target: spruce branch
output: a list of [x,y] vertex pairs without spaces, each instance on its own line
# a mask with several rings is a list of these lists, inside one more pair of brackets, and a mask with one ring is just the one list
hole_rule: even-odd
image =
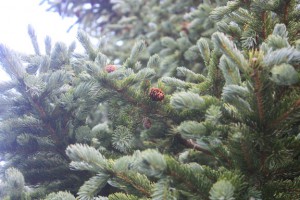
[[294,85],[300,81],[300,79],[298,75],[298,73],[292,65],[288,64],[282,64],[278,65],[275,65],[270,71],[271,75],[270,79],[277,84],[280,85],[284,86],[285,85],[289,86],[290,85]]
[[209,66],[210,62],[209,64],[210,58],[210,54],[211,54],[208,42],[203,38],[199,39],[197,42],[197,46],[199,49],[202,57],[204,61],[206,66]]
[[[118,98],[124,100],[132,105],[139,107],[145,113],[151,114],[155,114],[161,116],[166,116],[169,112],[173,112],[170,110],[164,109],[163,105],[165,105],[169,102],[163,100],[163,104],[157,104],[152,102],[148,96],[149,95],[149,91],[137,91],[135,87],[129,87],[133,84],[137,83],[137,81],[142,83],[141,86],[149,81],[146,78],[146,82],[142,82],[144,80],[142,79],[140,80],[136,78],[136,74],[135,76],[131,70],[129,77],[128,75],[128,78],[124,78],[123,80],[114,80],[113,77],[118,75],[112,73],[108,75],[102,72],[98,78],[98,79],[102,86],[107,89],[114,91],[115,94],[118,94]],[[140,73],[141,77],[144,72],[146,77],[148,72],[152,77],[152,71],[153,70],[145,68],[147,69],[142,73]],[[172,116],[172,118],[176,119],[176,116]],[[112,74],[112,77],[108,76]],[[148,89],[149,87],[150,86],[145,87]],[[141,90],[145,88],[141,87]]]
[[186,77],[190,78],[194,81],[204,81],[206,79],[204,75],[196,73],[191,70],[184,67],[178,67],[176,69],[177,71],[177,75],[182,77]]
[[[108,57],[102,53],[100,52],[99,51],[95,60],[95,62],[97,65],[98,69],[104,69],[107,64],[108,64]],[[97,73],[100,73],[100,70],[97,70]]]
[[281,38],[286,39],[288,38],[288,32],[285,24],[276,24],[273,31],[272,35],[280,36]]
[[219,96],[220,95],[220,91],[216,84],[219,82],[219,72],[218,68],[219,60],[221,56],[219,51],[218,49],[214,49],[210,54],[209,65],[207,66],[208,72],[207,76],[204,81],[196,86],[199,90],[200,93],[205,93],[209,91],[210,90],[214,92],[215,96]]
[[207,132],[207,130],[205,126],[206,125],[202,125],[205,123],[200,123],[196,121],[183,121],[176,129],[183,137],[193,139],[198,139],[205,135]]
[[204,98],[195,93],[191,92],[181,92],[173,94],[170,100],[170,104],[174,109],[181,110],[185,109],[192,110],[201,110],[205,108],[206,104]]
[[122,65],[126,67],[133,68],[133,63],[137,62],[138,59],[143,52],[146,46],[145,43],[145,41],[141,40],[140,40],[136,42],[133,47],[131,51],[130,57],[127,60],[127,61]]
[[133,155],[136,159],[135,164],[134,162],[133,168],[139,172],[148,176],[153,177],[159,178],[162,177],[167,167],[167,165],[165,160],[162,154],[156,150],[152,149],[148,149],[142,152],[136,151],[134,155]]
[[76,200],[76,198],[69,192],[65,192],[59,191],[61,192],[53,193],[48,194],[44,200],[53,200],[57,199],[57,200],[61,199],[68,200]]
[[151,56],[150,57],[147,63],[147,68],[151,68],[155,69],[155,70],[159,68],[161,58],[160,60],[160,58],[158,54],[155,54]]
[[[136,196],[123,193],[115,193],[108,196],[109,200],[140,200],[142,199]],[[151,200],[149,199],[144,199],[144,198],[141,200]]]
[[292,113],[296,111],[300,108],[300,99],[299,99],[297,100],[296,100],[290,108],[289,110],[288,110],[272,122],[270,123],[269,127],[274,129],[275,128],[279,127],[283,122],[287,120]]
[[[134,105],[138,105],[137,99],[133,98],[137,96],[135,91],[133,91],[128,87],[124,86],[123,84],[119,84],[119,85],[115,82],[113,81],[108,77],[104,75],[99,79],[104,87],[108,89],[111,89],[117,93],[119,93],[122,98]],[[140,106],[144,107],[143,105]],[[127,83],[129,83],[128,80]],[[132,94],[132,95],[129,94],[133,93]],[[131,79],[132,80],[133,76]],[[120,85],[122,86],[119,86]]]
[[143,80],[152,80],[154,77],[156,73],[155,73],[154,69],[149,68],[145,68],[140,70],[136,73],[135,81],[138,82],[142,81]]
[[161,40],[162,45],[170,49],[174,49],[178,48],[178,45],[174,39],[170,37],[163,37]]
[[213,179],[212,181],[207,175],[203,173],[203,168],[199,165],[195,163],[194,165],[192,164],[184,164],[180,163],[173,158],[169,156],[165,156],[165,159],[167,163],[168,168],[167,169],[166,174],[173,178],[174,181],[177,181],[174,183],[179,183],[186,186],[186,192],[190,192],[193,196],[197,196],[198,198],[208,200],[208,192],[212,184]]
[[238,0],[234,0],[236,1],[228,1],[226,6],[221,6],[214,9],[210,14],[211,19],[218,21],[219,21],[225,17],[223,16],[227,16],[231,13],[238,9],[242,4],[242,2]]
[[11,89],[16,87],[17,85],[18,84],[14,81],[2,81],[0,85],[0,92],[3,93]]
[[217,144],[211,148],[211,153],[213,154],[213,158],[214,156],[219,162],[223,163],[224,166],[231,167],[233,166],[233,162],[232,159],[229,154],[230,152],[227,150],[225,145],[219,144]]
[[78,170],[90,170],[96,172],[101,172],[106,173],[109,169],[108,162],[104,156],[98,151],[95,148],[87,146],[86,144],[75,144],[73,145],[69,145],[66,150],[66,154],[72,161],[70,165],[70,167]]
[[5,46],[6,45],[0,44],[0,61],[4,69],[11,78],[14,79],[18,80],[23,78],[26,72],[25,73],[25,69],[22,64],[20,59],[19,58],[20,56],[16,54],[16,53]]
[[68,56],[72,56],[72,55],[74,52],[76,48],[76,43],[74,40],[68,47]]
[[228,58],[223,55],[220,60],[219,67],[221,70],[225,79],[226,83],[226,85],[232,85],[230,84],[240,85],[241,83],[241,79],[240,75],[239,70]]
[[109,180],[110,176],[106,174],[100,173],[99,173],[95,176],[94,176],[84,183],[80,188],[77,194],[78,194],[78,197],[82,200],[88,200],[93,199],[94,196],[106,185],[108,180]]
[[[235,0],[231,1],[154,1],[114,0],[108,1],[82,0],[82,5],[74,0],[58,3],[52,0],[53,6],[63,12],[79,9],[78,20],[88,24],[102,24],[101,31],[109,34],[112,45],[102,43],[98,48],[94,48],[86,35],[78,36],[86,51],[86,55],[72,54],[75,47],[56,43],[52,51],[50,41],[46,50],[47,58],[33,57],[24,58],[30,65],[26,70],[31,75],[21,74],[14,75],[15,86],[34,109],[30,113],[41,119],[41,126],[36,132],[44,129],[58,137],[54,146],[61,148],[67,143],[87,142],[100,149],[78,144],[69,146],[66,153],[72,161],[69,167],[79,170],[87,170],[96,174],[80,188],[81,199],[92,199],[99,200],[116,199],[133,200],[149,198],[158,199],[252,199],[291,197],[297,197],[299,181],[298,153],[300,100],[298,95],[299,69],[299,48],[288,43],[287,32],[292,33],[288,38],[296,38],[297,26],[296,1]],[[20,145],[27,145],[33,140],[46,150],[50,145],[46,137],[38,137],[31,133],[25,132],[12,138]],[[128,154],[136,141],[138,148],[146,148],[152,145],[152,141],[166,144],[163,148],[166,157],[156,150],[136,151],[133,156],[123,156],[119,153]],[[211,36],[214,49],[210,48],[212,42],[201,37],[210,37],[217,27],[206,17],[215,5],[225,5],[211,12],[211,19],[219,20],[218,29],[234,37],[228,37],[221,33],[215,33]],[[108,198],[99,196],[94,198],[106,183],[125,192],[110,194]],[[33,162],[24,162],[28,165],[24,171],[34,174],[36,169],[25,170],[33,163],[46,165],[47,154],[41,154],[30,158],[37,158],[40,163]],[[50,177],[53,171],[58,171],[66,165],[66,161],[50,170],[40,170],[39,174]],[[142,54],[147,47],[146,42],[138,41],[132,50],[132,36],[147,40],[149,53]],[[97,22],[89,22],[89,13],[98,16],[99,7],[103,12]],[[174,74],[176,66],[187,66],[176,69],[180,80],[172,76],[156,79],[163,74]],[[259,54],[243,52],[241,48],[257,48],[261,46]],[[122,63],[126,60],[122,66],[112,65],[108,68],[109,60],[105,53],[110,56],[111,61]],[[35,94],[31,87],[42,82],[48,83],[40,86]],[[85,4],[91,6],[91,12],[82,13]],[[153,98],[149,91],[156,91],[160,98]],[[182,14],[192,10],[190,16],[182,19]],[[197,46],[203,59],[198,62]],[[6,134],[4,130],[0,137],[4,141]],[[107,159],[109,155],[114,158],[121,156],[117,160]],[[187,150],[182,154],[183,147],[196,150]],[[177,127],[176,132],[169,131],[172,127]],[[70,200],[76,198],[65,193]],[[131,51],[131,55],[126,61],[127,53]],[[180,155],[179,161],[175,160],[175,155]],[[7,91],[10,86],[5,85],[3,89]],[[59,195],[52,198],[68,198]],[[105,10],[102,5],[111,5]],[[43,78],[32,79],[35,75]],[[105,112],[98,106],[106,107]],[[170,87],[164,88],[166,84],[177,88]],[[274,26],[273,34],[268,36]],[[205,75],[196,74],[200,71]],[[5,103],[7,99],[0,100]]]
[[121,152],[125,153],[129,152],[134,145],[134,140],[133,135],[130,130],[130,129],[124,126],[117,126],[112,136],[112,143],[113,147]]
[[292,65],[299,65],[300,61],[300,52],[299,50],[294,48],[295,47],[286,47],[273,51],[269,52],[268,54],[264,56],[263,60],[263,64],[267,67],[270,68],[274,66],[275,65],[279,65],[285,63]]
[[55,70],[62,69],[65,65],[69,64],[70,60],[68,54],[68,50],[66,44],[61,42],[59,42],[54,45],[53,52],[51,54],[50,60],[50,64],[49,66],[50,68]]
[[240,132],[237,132],[232,135],[230,139],[230,143],[229,147],[230,149],[231,157],[235,157],[235,161],[234,164],[239,166],[241,169],[250,171],[249,172],[249,173],[253,173],[257,170],[255,167],[255,153],[254,153],[252,148],[253,142],[249,142],[248,138],[252,138],[251,137],[247,137],[247,135],[250,135],[249,130],[245,129],[241,128]]
[[14,168],[10,168],[6,170],[5,175],[6,183],[12,188],[8,188],[12,191],[14,190],[20,192],[24,189],[25,183],[24,177],[23,175],[18,169]]
[[134,174],[129,172],[126,173],[122,172],[117,172],[116,171],[115,176],[131,186],[132,187],[136,189],[139,193],[147,197],[151,197],[152,184],[148,181],[147,177],[143,175],[138,173]]
[[91,60],[94,60],[96,58],[97,54],[97,53],[92,44],[88,36],[85,32],[80,30],[79,32],[78,30],[77,37],[78,39],[81,44],[84,48],[86,52],[89,56],[90,61]]
[[219,180],[221,181],[216,182],[212,187],[209,193],[210,193],[210,200],[217,200],[221,199],[226,200],[234,200],[234,191],[235,189],[233,185],[228,181],[224,180]]
[[151,196],[153,200],[162,200],[177,199],[178,194],[175,194],[178,192],[174,189],[173,189],[170,183],[170,179],[169,181],[166,177],[165,179],[161,179],[156,183]]
[[174,87],[183,88],[187,89],[192,86],[191,85],[191,84],[176,78],[170,77],[162,77],[161,79],[162,83],[163,83],[169,86]]
[[34,48],[35,54],[37,55],[41,55],[38,43],[36,34],[34,29],[33,26],[29,25],[28,26],[28,33],[30,37],[32,44]]
[[51,41],[51,37],[47,36],[46,36],[44,41],[45,45],[45,49],[46,55],[50,56],[51,54],[51,50],[52,46]]
[[[31,103],[33,107],[37,112],[37,113],[41,119],[44,123],[44,125],[46,129],[54,140],[55,140],[58,144],[60,140],[57,135],[55,130],[52,125],[48,120],[48,116],[44,108],[40,103],[38,100],[39,99],[32,98],[31,93],[30,95],[29,91],[25,93],[28,99]],[[21,85],[25,85],[24,83]],[[24,86],[23,88],[25,88]]]
[[243,112],[247,112],[244,114],[249,114],[253,112],[249,102],[248,102],[247,98],[250,94],[250,92],[248,88],[246,87],[235,85],[228,85],[223,87],[222,98],[226,104],[227,103],[228,103],[236,108],[238,110],[231,110],[240,114]]
[[216,49],[220,49],[232,63],[235,63],[240,70],[247,75],[251,72],[251,67],[250,69],[247,61],[239,50],[235,47],[234,43],[227,38],[224,34],[217,32],[212,35],[212,39],[216,46]]
[[[121,189],[127,191],[132,191],[132,188],[137,191],[137,194],[148,197],[152,196],[150,195],[154,185],[148,178],[145,174],[142,174],[137,171],[140,165],[141,159],[139,156],[141,155],[139,151],[137,151],[132,155],[134,156],[124,156],[118,159],[114,162],[114,168],[113,166],[115,177],[110,183],[111,185],[115,185]],[[145,161],[142,161],[142,165]]]
[[24,198],[25,188],[25,180],[23,174],[17,169],[13,167],[11,167],[5,170],[5,174],[3,182],[0,183],[0,198],[3,199],[22,199],[23,196]]
[[[60,140],[57,135],[55,130],[52,125],[48,119],[48,117],[47,113],[44,108],[39,101],[40,100],[32,96],[31,92],[28,90],[27,89],[26,83],[24,82],[24,78],[22,74],[22,79],[20,75],[16,75],[19,76],[17,79],[19,83],[18,85],[21,89],[20,91],[24,96],[30,103],[44,124],[43,125],[49,133],[54,140],[58,143],[60,143]],[[7,53],[8,49],[6,49],[6,56],[1,58],[2,63],[4,59],[5,63],[5,64],[9,64],[11,68],[14,68],[11,64],[15,63],[20,65],[21,69],[22,64],[21,63],[18,59],[14,58],[12,59],[16,60],[12,63],[6,59],[4,58],[7,56],[12,56],[12,52],[8,52]],[[61,152],[62,151],[58,150],[60,153],[61,155]],[[5,50],[4,49],[0,49],[0,50],[2,52],[1,50]],[[20,72],[16,72],[17,74]],[[3,53],[2,56],[4,56]]]

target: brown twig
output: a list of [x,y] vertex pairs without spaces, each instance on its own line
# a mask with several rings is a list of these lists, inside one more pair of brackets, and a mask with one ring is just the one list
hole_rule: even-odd
[[264,41],[266,38],[266,16],[267,18],[266,13],[265,11],[263,12],[262,13],[262,37]]
[[254,76],[255,86],[255,92],[257,104],[259,116],[260,122],[262,122],[264,118],[264,113],[263,100],[261,92],[262,84],[260,79],[259,72],[257,69],[254,69],[253,78]]
[[196,143],[191,139],[184,139],[180,134],[176,134],[176,137],[180,143],[189,148],[194,149],[198,151],[200,151],[208,155],[212,156],[212,153],[208,150],[205,149],[198,144]]

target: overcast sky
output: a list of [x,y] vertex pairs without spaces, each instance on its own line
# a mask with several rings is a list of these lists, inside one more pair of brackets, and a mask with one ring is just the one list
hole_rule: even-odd
[[[58,14],[59,13],[47,12],[45,11],[47,5],[39,6],[40,0],[0,0],[0,43],[4,44],[14,50],[27,53],[34,53],[29,37],[27,33],[27,27],[30,23],[34,28],[36,32],[39,42],[41,51],[44,52],[42,44],[47,34],[51,37],[53,42],[58,41],[62,41],[68,44],[77,39],[76,38],[77,29],[73,28],[68,34],[67,32],[68,28],[75,22],[75,19],[67,18],[62,19]],[[9,79],[4,74],[0,66],[0,81]]]

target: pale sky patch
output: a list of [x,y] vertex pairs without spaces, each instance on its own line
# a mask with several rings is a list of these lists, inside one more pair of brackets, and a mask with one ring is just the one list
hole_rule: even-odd
[[[33,53],[34,51],[29,37],[27,31],[28,24],[31,24],[34,28],[40,45],[40,49],[43,54],[44,52],[44,40],[47,35],[52,38],[52,43],[59,41],[66,43],[68,45],[77,40],[76,39],[77,30],[75,26],[68,34],[67,32],[68,28],[77,20],[73,18],[66,18],[62,19],[57,13],[49,12],[46,11],[47,5],[39,6],[40,0],[0,0],[0,43],[4,44],[10,48],[19,52],[28,53]],[[0,81],[9,80],[0,67]],[[77,49],[79,46],[77,43]]]

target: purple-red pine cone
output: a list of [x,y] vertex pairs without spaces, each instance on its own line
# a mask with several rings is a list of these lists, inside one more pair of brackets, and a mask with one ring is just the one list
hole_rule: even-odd
[[106,65],[105,67],[105,71],[109,73],[110,73],[116,70],[118,68],[114,65]]
[[152,125],[151,121],[148,117],[144,117],[142,121],[143,123],[143,127],[146,129],[150,129]]
[[162,90],[158,88],[151,88],[149,94],[150,98],[154,101],[162,101],[164,98],[164,94]]

